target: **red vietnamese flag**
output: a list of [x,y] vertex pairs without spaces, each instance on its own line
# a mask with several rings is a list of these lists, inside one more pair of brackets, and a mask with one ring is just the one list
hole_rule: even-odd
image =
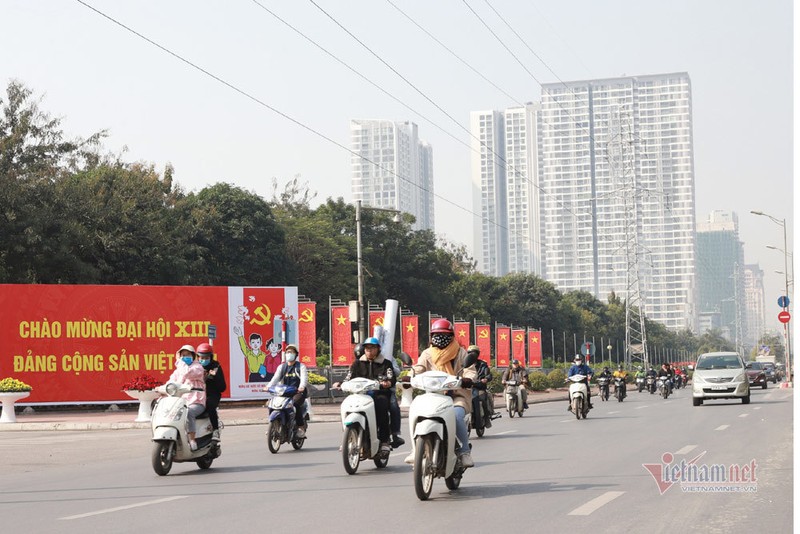
[[541,368],[542,364],[541,357],[542,353],[541,342],[541,330],[528,330],[528,367],[535,368]]
[[419,356],[419,336],[418,332],[419,318],[417,315],[403,315],[401,318],[401,338],[402,350],[408,354],[414,363],[416,363]]
[[510,358],[510,348],[511,328],[506,326],[496,326],[496,347],[497,367],[508,367]]
[[490,329],[490,325],[479,325],[475,324],[476,338],[476,344],[480,350],[480,359],[481,359],[491,365],[491,350]]
[[370,337],[374,335],[375,327],[378,326],[383,326],[385,313],[383,310],[370,310],[369,313],[369,330],[366,337]]
[[300,357],[300,361],[308,367],[316,367],[316,302],[300,302],[298,305],[298,345]]
[[330,310],[331,332],[331,365],[336,366],[347,366],[351,365],[354,358],[353,353],[353,345],[351,342],[351,326],[349,320],[349,306],[332,306]]
[[470,322],[455,322],[454,325],[455,336],[458,343],[462,348],[467,349],[471,343],[470,338]]
[[512,331],[512,358],[520,361],[523,365],[526,360],[525,355],[525,329],[514,328]]

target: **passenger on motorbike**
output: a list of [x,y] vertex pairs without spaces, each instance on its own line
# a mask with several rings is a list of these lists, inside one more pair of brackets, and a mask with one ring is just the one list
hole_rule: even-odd
[[529,383],[527,370],[522,366],[520,364],[519,360],[514,359],[509,368],[505,370],[502,376],[502,384],[505,385],[509,381],[516,381],[520,388],[523,402],[523,409],[528,409],[527,398],[527,391],[526,387]]
[[[363,344],[364,355],[354,361],[345,377],[345,381],[359,377],[380,381],[381,389],[370,392],[374,401],[378,438],[380,442],[380,450],[387,452],[392,450],[389,442],[390,436],[390,397],[395,394],[396,377],[392,363],[385,358],[380,352],[380,341],[373,336],[365,340]],[[339,384],[334,384],[335,388]]]
[[[490,416],[494,414],[494,406],[492,393],[488,389],[488,384],[492,379],[492,374],[488,364],[484,361],[478,358],[475,365],[477,373],[477,378],[473,384],[472,393],[473,413],[477,414],[481,414],[481,403],[483,412]],[[476,345],[470,345],[467,350],[468,355],[474,353],[477,358],[480,354],[480,348]],[[487,417],[485,423],[485,427],[488,428],[492,427],[491,417]],[[485,393],[482,397],[480,393],[481,391]]]
[[276,370],[266,389],[270,388],[277,384],[296,387],[298,391],[292,396],[292,401],[295,407],[295,416],[297,428],[295,434],[297,438],[302,438],[306,437],[307,425],[305,419],[305,400],[308,395],[307,387],[308,383],[308,374],[307,367],[298,359],[299,349],[293,344],[288,344],[284,352],[286,361],[280,364]]
[[673,385],[673,380],[674,372],[671,367],[670,364],[665,362],[662,366],[658,373],[658,377],[666,376],[666,384],[669,389],[669,392],[672,393]]
[[220,441],[219,420],[217,411],[221,398],[222,393],[226,390],[226,382],[223,370],[218,361],[214,360],[213,347],[208,343],[201,343],[197,348],[198,361],[204,369],[205,373],[206,397],[206,410],[213,428],[212,441]]
[[[576,375],[583,375],[586,377],[583,381],[587,387],[587,401],[589,410],[593,408],[591,401],[591,391],[589,386],[589,382],[594,374],[591,368],[587,365],[583,363],[583,359],[580,354],[576,354],[573,363],[568,372],[568,377]],[[571,400],[568,395],[568,401],[570,401],[570,405],[568,407],[568,411],[572,411]]]
[[617,370],[613,374],[613,378],[621,378],[622,397],[624,398],[626,395],[626,383],[628,372],[624,370],[623,365],[618,365]]
[[[477,376],[476,366],[464,367],[464,361],[468,353],[456,342],[452,323],[446,319],[437,319],[431,326],[431,346],[423,351],[413,369],[418,374],[433,370],[445,372],[451,375],[462,373],[462,388],[450,392],[454,402],[456,426],[456,436],[460,446],[458,453],[463,468],[473,467],[474,463],[470,451],[468,430],[465,419],[467,411],[471,409],[471,392],[464,388],[471,388]],[[413,453],[403,460],[407,463],[414,463],[414,457]]]
[[186,384],[191,387],[191,391],[183,395],[187,405],[187,435],[189,442],[190,450],[195,451],[198,447],[196,441],[196,419],[205,409],[206,400],[205,385],[205,372],[203,367],[196,359],[195,347],[189,345],[183,345],[176,353],[175,369],[167,382]]

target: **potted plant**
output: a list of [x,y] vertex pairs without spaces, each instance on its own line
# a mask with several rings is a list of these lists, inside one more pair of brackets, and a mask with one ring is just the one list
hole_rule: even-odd
[[308,371],[308,383],[311,387],[313,389],[317,391],[321,391],[325,389],[325,385],[328,381],[326,377],[322,375]]
[[142,374],[126,382],[122,386],[122,390],[131,397],[139,401],[139,409],[135,422],[148,422],[152,420],[152,402],[161,395],[154,389],[162,384],[161,381],[147,374]]
[[0,416],[0,423],[7,423],[16,422],[14,403],[21,399],[29,396],[32,390],[31,386],[19,380],[9,377],[0,380],[0,402],[2,405],[2,413]]

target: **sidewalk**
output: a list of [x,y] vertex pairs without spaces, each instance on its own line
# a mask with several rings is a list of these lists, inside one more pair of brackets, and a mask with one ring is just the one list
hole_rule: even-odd
[[[112,430],[150,428],[150,422],[135,422],[137,415],[136,405],[126,405],[118,410],[96,409],[55,410],[51,407],[36,407],[34,413],[24,414],[22,407],[17,407],[17,423],[0,423],[0,432],[9,431],[43,431],[62,430],[75,431],[98,430]],[[223,402],[219,408],[219,417],[225,426],[233,426],[266,424],[267,410],[261,401]],[[341,397],[332,401],[320,402],[312,401],[311,414],[311,423],[340,421],[340,409]],[[566,400],[566,390],[550,390],[546,392],[529,392],[528,399],[529,404]],[[501,411],[506,407],[502,394],[495,394],[495,409]],[[407,408],[400,408],[403,416],[407,417]]]

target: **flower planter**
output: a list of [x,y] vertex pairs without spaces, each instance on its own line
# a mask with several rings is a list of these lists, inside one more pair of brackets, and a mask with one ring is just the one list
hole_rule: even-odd
[[139,401],[139,409],[135,422],[150,422],[152,419],[152,402],[160,396],[160,393],[154,390],[124,390],[129,396]]
[[12,423],[16,422],[15,410],[14,403],[21,399],[29,396],[31,392],[0,392],[0,402],[2,405],[2,413],[0,416],[0,423]]

